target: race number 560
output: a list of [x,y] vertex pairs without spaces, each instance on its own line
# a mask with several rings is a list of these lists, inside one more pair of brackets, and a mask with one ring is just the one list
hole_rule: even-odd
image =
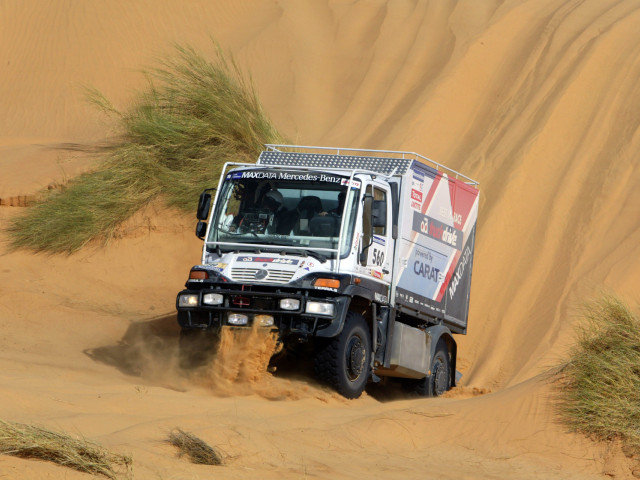
[[374,248],[373,250],[372,259],[372,263],[377,266],[382,266],[382,265],[384,261],[384,255],[385,257],[384,251]]

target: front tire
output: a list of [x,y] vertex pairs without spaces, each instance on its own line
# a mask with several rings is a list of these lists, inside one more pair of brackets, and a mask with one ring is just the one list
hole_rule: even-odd
[[358,398],[364,390],[370,376],[371,342],[370,332],[363,317],[353,312],[348,312],[342,332],[336,337],[331,339],[325,344],[320,347],[316,355],[314,368],[318,378],[328,383],[338,391],[343,396],[350,399]]

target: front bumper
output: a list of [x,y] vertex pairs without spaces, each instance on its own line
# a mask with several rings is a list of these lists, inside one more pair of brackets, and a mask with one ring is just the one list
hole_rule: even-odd
[[[293,336],[306,337],[311,336],[332,337],[338,334],[342,329],[349,301],[348,296],[334,295],[320,295],[318,290],[272,288],[266,287],[249,291],[227,285],[221,288],[186,289],[180,292],[176,300],[176,307],[178,311],[178,321],[182,328],[216,330],[229,323],[229,316],[234,313],[248,316],[247,326],[252,326],[257,316],[271,315],[274,320],[274,325],[278,330],[281,337]],[[319,315],[306,312],[308,302],[330,303],[334,306],[332,315]],[[222,303],[218,305],[210,305],[203,303],[203,298],[209,294],[222,295]],[[294,310],[287,310],[280,307],[281,299],[291,299],[299,301],[299,307]],[[191,306],[180,305],[179,300],[182,295],[194,295]]]

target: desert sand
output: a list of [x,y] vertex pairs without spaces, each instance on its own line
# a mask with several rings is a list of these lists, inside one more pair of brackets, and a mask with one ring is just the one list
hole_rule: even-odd
[[[464,374],[462,386],[443,399],[411,399],[373,387],[358,400],[346,401],[302,371],[228,381],[218,375],[188,377],[176,367],[175,294],[182,288],[190,266],[200,261],[200,243],[192,233],[196,216],[170,211],[158,202],[136,215],[106,247],[92,246],[67,257],[6,250],[5,233],[0,238],[0,419],[41,425],[92,439],[117,452],[133,454],[136,479],[234,478],[543,479],[632,478],[631,466],[617,446],[595,443],[559,425],[545,372],[567,355],[579,304],[605,289],[637,303],[640,280],[640,4],[634,0],[394,1],[188,1],[153,0],[94,2],[75,0],[46,1],[0,1],[0,228],[40,190],[64,182],[96,164],[95,148],[118,133],[113,123],[84,100],[83,88],[94,86],[123,109],[146,84],[141,71],[181,43],[211,54],[213,37],[250,73],[266,110],[280,130],[299,144],[416,151],[480,181],[481,197],[468,335],[458,338],[458,369]],[[225,452],[225,467],[191,465],[163,441],[174,426],[188,430]],[[25,479],[90,477],[54,464],[0,456],[0,477]]]

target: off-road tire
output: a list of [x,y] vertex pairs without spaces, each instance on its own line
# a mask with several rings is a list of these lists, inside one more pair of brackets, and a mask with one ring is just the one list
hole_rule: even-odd
[[364,390],[370,376],[371,338],[367,324],[362,316],[353,312],[348,312],[342,332],[336,337],[332,338],[320,345],[315,356],[314,368],[317,378],[329,384],[345,397],[351,399],[358,398]]
[[220,338],[217,332],[205,330],[183,328],[180,332],[178,345],[179,349],[179,364],[182,369],[193,369],[204,365],[209,362],[217,350]]
[[436,397],[442,395],[451,388],[451,364],[448,350],[446,342],[440,338],[436,347],[431,363],[431,374],[423,379],[409,382],[409,388],[422,397]]

